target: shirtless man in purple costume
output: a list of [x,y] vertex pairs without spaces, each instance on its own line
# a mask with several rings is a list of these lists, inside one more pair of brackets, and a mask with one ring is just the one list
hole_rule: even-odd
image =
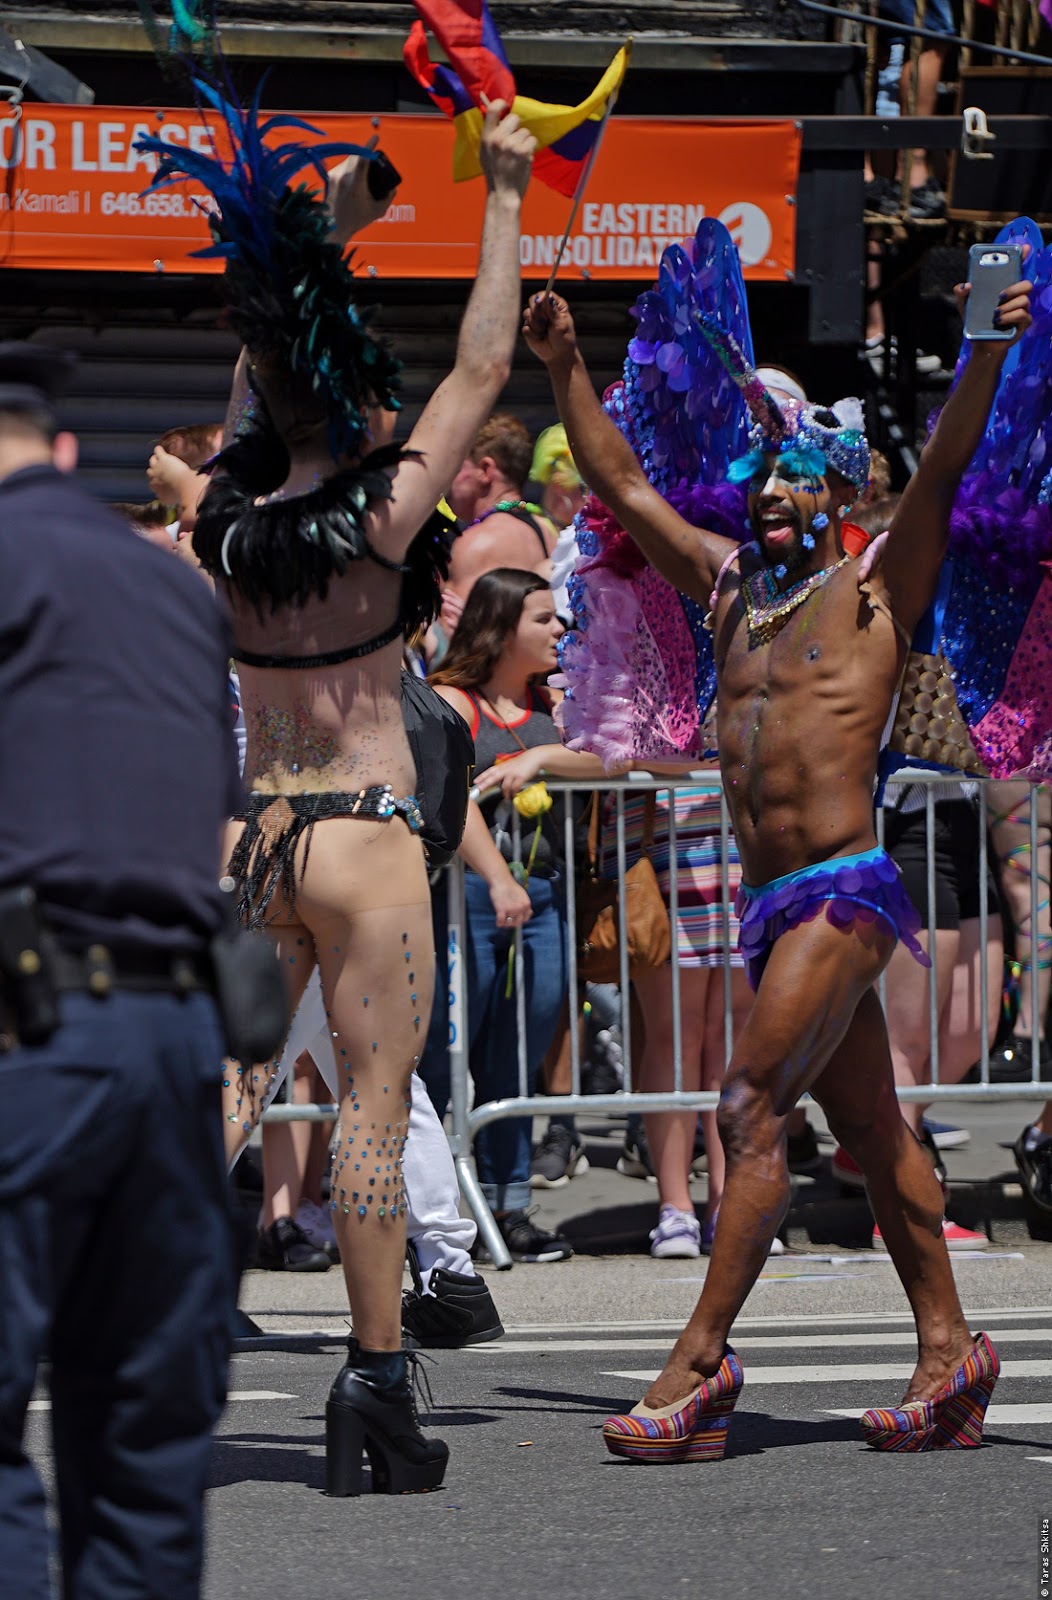
[[[723,779],[747,884],[754,886],[875,850],[873,795],[879,746],[914,628],[934,594],[948,539],[948,520],[957,485],[983,433],[1009,343],[977,343],[896,512],[879,571],[860,586],[857,560],[843,558],[839,521],[858,488],[830,469],[803,486],[766,450],[749,484],[748,507],[754,538],[722,573],[713,623],[718,685],[718,742]],[[805,1090],[821,1104],[834,1134],[865,1172],[871,1206],[915,1316],[920,1354],[903,1403],[933,1401],[949,1382],[993,1381],[963,1317],[941,1231],[942,1196],[928,1157],[899,1114],[883,1014],[874,987],[894,948],[896,934],[886,915],[843,918],[810,913],[769,942],[752,1012],[735,1045],[718,1111],[728,1173],[708,1274],[697,1306],[656,1381],[630,1417],[609,1419],[604,1436],[614,1453],[649,1462],[719,1457],[742,1374],[726,1343],[732,1325],[761,1271],[791,1198],[785,1145],[785,1120]],[[628,444],[596,399],[565,301],[536,295],[527,308],[523,332],[546,366],[579,470],[656,568],[679,590],[705,604],[736,546],[683,520],[650,485]],[[748,626],[743,588],[766,567],[769,593],[778,567],[792,587],[808,576],[829,573],[773,632]],[[869,1441],[883,1448],[932,1448],[932,1411],[916,1406]],[[1003,296],[1000,323],[1020,337],[1030,323],[1028,282]]]

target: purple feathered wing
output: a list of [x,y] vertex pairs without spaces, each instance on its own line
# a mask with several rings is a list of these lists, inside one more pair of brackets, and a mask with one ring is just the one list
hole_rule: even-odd
[[[569,745],[597,752],[608,766],[629,761],[696,759],[705,754],[704,726],[716,692],[711,638],[703,626],[706,606],[682,594],[650,567],[605,505],[593,495],[576,520],[580,557],[569,587],[577,628],[564,639],[561,653],[566,697],[559,716]],[[739,540],[746,529],[744,492],[723,480],[727,463],[746,449],[747,417],[740,391],[695,325],[697,311],[716,316],[752,362],[752,347],[744,283],[737,252],[724,225],[704,218],[688,251],[673,245],[663,255],[659,280],[632,308],[639,327],[629,346],[622,380],[608,391],[603,405],[633,449],[650,482],[690,523]]]

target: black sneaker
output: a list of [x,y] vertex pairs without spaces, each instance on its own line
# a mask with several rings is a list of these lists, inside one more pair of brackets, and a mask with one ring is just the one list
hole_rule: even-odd
[[866,184],[864,191],[864,208],[867,212],[885,215],[896,215],[901,210],[900,185],[885,177],[876,176]]
[[915,220],[928,220],[943,217],[946,207],[946,197],[944,192],[933,178],[929,177],[923,184],[910,189],[909,196],[908,216]]
[[532,1212],[520,1210],[496,1218],[497,1224],[513,1259],[525,1263],[549,1263],[571,1258],[574,1252],[568,1241],[558,1234],[548,1233],[537,1227],[532,1219]]
[[456,1349],[491,1341],[503,1336],[504,1330],[488,1287],[482,1278],[436,1269],[430,1275],[430,1293],[426,1294],[417,1289],[403,1293],[401,1319],[405,1346],[410,1349]]
[[1012,1148],[1022,1183],[1029,1230],[1032,1237],[1052,1238],[1052,1140],[1045,1140],[1032,1149],[1027,1148],[1027,1136],[1031,1131],[1029,1125],[1022,1132]]
[[[990,1083],[1030,1082],[1033,1077],[1033,1052],[1031,1036],[1013,1034],[1002,1047],[990,1053],[989,1073]],[[1052,1054],[1042,1040],[1039,1047],[1039,1061],[1038,1078],[1043,1081],[1052,1078]]]
[[552,1122],[532,1157],[530,1181],[531,1188],[555,1189],[565,1187],[571,1178],[589,1170],[589,1163],[576,1130],[561,1123]]
[[818,1142],[814,1129],[809,1121],[805,1121],[804,1130],[800,1133],[787,1135],[787,1155],[789,1171],[798,1174],[807,1174],[818,1170],[822,1163]]
[[643,1179],[652,1182],[656,1181],[645,1132],[641,1119],[632,1118],[627,1126],[622,1152],[617,1161],[616,1166],[618,1172],[625,1176]]
[[312,1244],[298,1224],[288,1216],[277,1219],[270,1227],[260,1231],[256,1254],[256,1265],[264,1270],[302,1272],[327,1271],[332,1263],[325,1251]]

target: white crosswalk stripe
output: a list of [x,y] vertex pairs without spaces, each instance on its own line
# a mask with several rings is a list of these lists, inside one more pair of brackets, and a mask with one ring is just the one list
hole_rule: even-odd
[[[290,1400],[298,1398],[294,1393],[262,1390],[243,1390],[241,1391],[230,1391],[227,1396],[227,1403]],[[31,1412],[46,1412],[51,1410],[51,1401],[47,1397],[30,1400],[27,1410]]]
[[[902,1363],[843,1364],[817,1365],[804,1364],[783,1366],[749,1365],[745,1367],[746,1386],[830,1383],[905,1381],[912,1376],[915,1362]],[[1001,1379],[1026,1378],[1049,1378],[1052,1374],[1048,1360],[1022,1360],[1002,1363]],[[658,1377],[658,1369],[638,1370],[604,1370],[601,1375],[650,1384]]]
[[[739,1352],[749,1349],[841,1349],[851,1347],[879,1346],[916,1348],[916,1334],[912,1331],[882,1329],[869,1332],[843,1332],[827,1334],[787,1335],[732,1334],[733,1347]],[[669,1349],[673,1337],[652,1336],[591,1341],[575,1338],[545,1339],[542,1346],[535,1340],[505,1338],[501,1341],[469,1348],[472,1355],[487,1356],[528,1353],[542,1347],[547,1353],[571,1353],[591,1350],[601,1354],[616,1351],[644,1351]],[[1052,1327],[1039,1329],[1012,1328],[986,1329],[988,1338],[995,1344],[1052,1342]]]

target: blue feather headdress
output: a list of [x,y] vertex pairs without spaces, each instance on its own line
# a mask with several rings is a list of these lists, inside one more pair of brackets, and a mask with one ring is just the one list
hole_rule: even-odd
[[[371,160],[373,152],[351,143],[293,141],[268,143],[274,133],[318,135],[312,124],[292,115],[261,116],[262,82],[246,108],[233,91],[192,63],[189,68],[198,105],[219,115],[231,144],[231,157],[175,147],[154,136],[141,136],[135,147],[159,158],[156,174],[148,192],[191,179],[211,193],[217,208],[208,215],[212,243],[195,254],[223,260],[229,321],[251,354],[306,386],[328,424],[330,447],[335,458],[358,452],[367,435],[366,408],[376,406],[397,411],[400,363],[369,327],[376,308],[357,310],[352,299],[353,274],[341,246],[333,239],[324,161],[353,154]],[[294,181],[310,171],[321,181],[320,194]]]

